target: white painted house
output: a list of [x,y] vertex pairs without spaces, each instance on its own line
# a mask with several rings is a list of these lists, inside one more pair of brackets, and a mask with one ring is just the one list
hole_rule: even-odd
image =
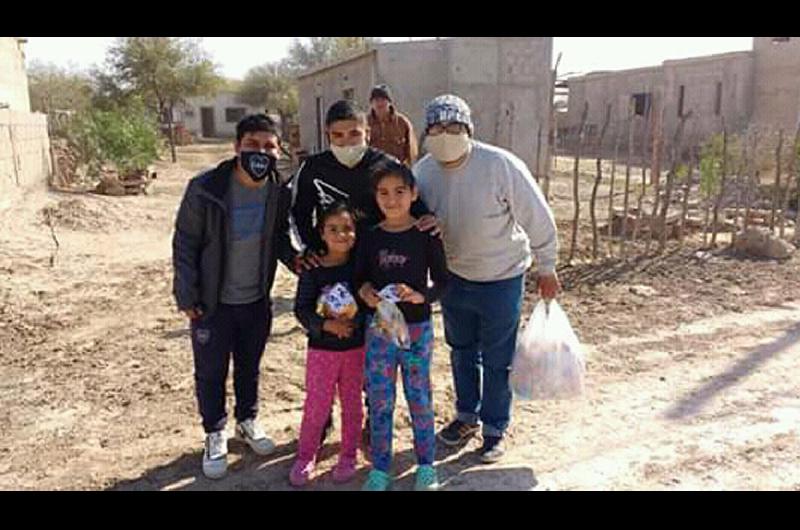
[[202,97],[190,98],[179,117],[188,132],[195,136],[206,138],[227,138],[235,136],[236,125],[241,118],[250,113],[264,112],[263,108],[254,107],[238,102],[235,90],[222,90],[212,97]]

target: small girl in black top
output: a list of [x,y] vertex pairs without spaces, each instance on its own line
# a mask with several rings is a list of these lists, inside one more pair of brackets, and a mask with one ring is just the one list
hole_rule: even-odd
[[335,390],[338,385],[342,416],[342,440],[339,461],[333,473],[335,482],[347,482],[356,473],[356,455],[363,417],[361,395],[363,383],[364,353],[363,318],[357,304],[353,287],[354,268],[351,254],[355,241],[355,222],[346,205],[336,204],[321,214],[317,224],[322,240],[327,247],[327,254],[321,258],[321,266],[301,273],[298,284],[295,305],[295,314],[308,333],[308,346],[306,370],[306,397],[300,433],[297,459],[290,473],[290,482],[296,486],[305,485],[313,472],[324,426],[330,415]]
[[[401,300],[397,304],[408,326],[411,345],[406,351],[371,327],[367,329],[366,377],[369,404],[370,452],[373,467],[364,486],[364,490],[386,490],[391,484],[391,475],[393,414],[396,390],[395,382],[398,365],[401,369],[406,400],[409,406],[413,426],[415,451],[418,463],[415,489],[422,490],[438,489],[438,482],[433,465],[435,447],[433,410],[431,401],[430,368],[433,345],[433,333],[430,304],[440,298],[447,281],[447,273],[444,250],[440,239],[415,228],[416,219],[411,215],[411,205],[418,195],[413,175],[409,169],[398,163],[391,163],[375,171],[373,182],[377,203],[385,219],[379,225],[361,234],[357,252],[355,278],[359,296],[373,310],[380,303],[379,291],[392,284]],[[434,286],[428,287],[429,275]]]

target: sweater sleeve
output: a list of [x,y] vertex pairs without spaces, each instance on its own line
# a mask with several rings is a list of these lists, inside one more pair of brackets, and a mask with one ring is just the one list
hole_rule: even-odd
[[434,286],[429,287],[425,298],[427,303],[432,303],[440,300],[447,288],[448,282],[448,274],[444,249],[442,241],[440,238],[433,236],[427,236],[426,252],[430,276]]
[[323,328],[324,319],[316,313],[316,305],[318,294],[318,287],[311,271],[308,271],[301,274],[297,285],[294,310],[295,315],[300,323],[309,333],[312,338],[321,338],[323,333]]
[[556,265],[558,249],[557,229],[553,214],[539,186],[535,181],[523,161],[511,154],[504,164],[506,171],[506,197],[513,218],[526,232],[530,241],[531,248],[535,256],[538,272],[546,274],[554,272]]
[[202,207],[195,190],[197,181],[190,181],[178,210],[172,244],[173,248],[173,291],[178,308],[184,310],[192,308],[200,303],[200,279],[201,273],[199,265],[203,242],[204,224],[205,220]]

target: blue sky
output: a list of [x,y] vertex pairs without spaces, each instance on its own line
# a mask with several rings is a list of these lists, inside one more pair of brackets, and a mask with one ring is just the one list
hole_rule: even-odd
[[[559,51],[564,53],[559,69],[561,73],[578,72],[583,73],[596,70],[613,70],[655,65],[667,60],[752,49],[752,37],[554,37],[554,61]],[[249,68],[284,57],[293,38],[289,37],[203,37],[203,44],[219,65],[222,75],[233,78],[242,78]],[[114,37],[29,37],[26,52],[28,61],[37,60],[84,69],[103,61],[107,47],[114,41]],[[380,37],[385,41],[398,41],[431,37]]]

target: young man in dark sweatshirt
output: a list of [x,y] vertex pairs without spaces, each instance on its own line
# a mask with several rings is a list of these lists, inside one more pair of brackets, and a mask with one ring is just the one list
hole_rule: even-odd
[[[306,159],[298,170],[292,183],[292,216],[303,251],[305,263],[313,266],[319,263],[318,256],[322,248],[322,242],[315,228],[315,218],[322,209],[338,201],[345,201],[354,213],[358,234],[377,224],[382,218],[371,185],[371,177],[377,167],[383,166],[396,159],[379,150],[368,146],[369,140],[369,127],[366,113],[349,100],[340,100],[331,105],[326,114],[326,132],[330,145],[329,149]],[[411,214],[418,219],[417,228],[438,235],[438,226],[435,218],[421,200],[416,200],[412,206]],[[330,421],[323,434],[323,441],[332,426]]]
[[296,272],[300,262],[289,238],[289,213],[291,192],[276,170],[276,160],[280,149],[277,125],[265,114],[247,116],[238,123],[235,147],[236,156],[197,176],[189,182],[178,212],[173,240],[174,294],[178,308],[191,320],[192,343],[194,358],[196,393],[206,439],[202,470],[210,478],[221,478],[227,471],[225,388],[231,354],[234,366],[236,434],[259,454],[269,454],[275,446],[255,422],[258,406],[259,365],[271,327],[271,308],[270,293],[279,260]]

